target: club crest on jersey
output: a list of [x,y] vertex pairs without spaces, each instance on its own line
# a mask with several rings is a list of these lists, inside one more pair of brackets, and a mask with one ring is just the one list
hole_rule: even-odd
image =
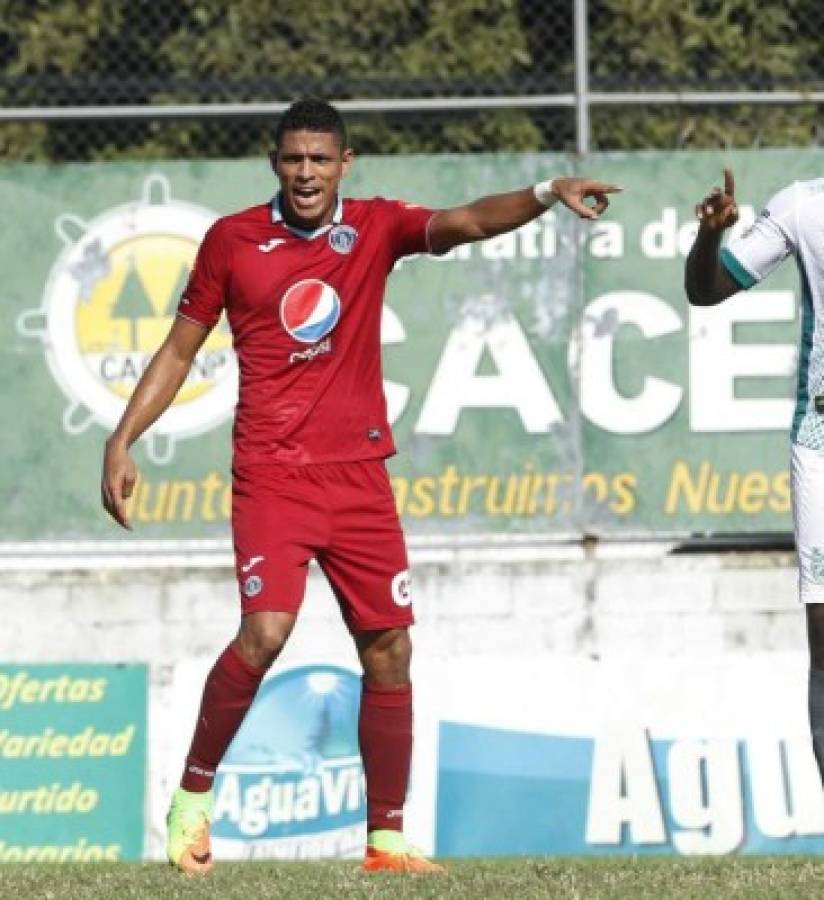
[[357,231],[353,227],[346,225],[337,225],[332,228],[329,233],[329,245],[337,252],[341,254],[347,254],[353,249],[357,236]]
[[341,301],[334,288],[322,281],[315,279],[306,279],[298,282],[290,287],[283,295],[280,306],[280,314],[282,323],[287,332],[295,339],[303,343],[314,343],[329,334],[338,322],[341,309]]

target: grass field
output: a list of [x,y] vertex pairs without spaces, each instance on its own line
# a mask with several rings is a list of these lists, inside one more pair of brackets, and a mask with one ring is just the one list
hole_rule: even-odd
[[182,898],[321,900],[331,898],[475,898],[513,900],[524,898],[687,898],[824,898],[824,860],[801,857],[726,858],[714,859],[669,859],[661,858],[460,860],[449,863],[450,875],[444,878],[362,875],[353,863],[265,863],[221,864],[208,879],[189,879],[160,864],[8,864],[0,866],[0,898],[19,900],[167,900]]

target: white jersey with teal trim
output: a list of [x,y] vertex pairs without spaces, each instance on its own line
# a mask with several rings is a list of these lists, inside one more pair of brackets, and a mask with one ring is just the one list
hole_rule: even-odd
[[792,428],[792,441],[814,450],[824,450],[824,414],[815,412],[815,396],[824,394],[824,178],[803,182],[795,182],[774,195],[749,229],[729,242],[721,251],[721,260],[735,281],[746,289],[759,282],[791,254],[795,257],[801,277],[802,324],[796,402]]

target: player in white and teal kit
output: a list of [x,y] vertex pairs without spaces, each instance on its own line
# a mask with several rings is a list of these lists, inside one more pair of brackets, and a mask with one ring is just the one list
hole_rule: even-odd
[[802,323],[795,410],[791,431],[791,484],[795,535],[799,564],[799,597],[806,607],[810,656],[809,711],[814,751],[824,783],[824,178],[793,183],[773,196],[750,228],[721,248],[721,236],[738,218],[732,173],[726,169],[724,190],[717,188],[695,208],[701,225],[686,264],[686,288],[690,303],[701,306],[715,305],[735,293],[756,285],[788,257],[793,255],[801,277]]

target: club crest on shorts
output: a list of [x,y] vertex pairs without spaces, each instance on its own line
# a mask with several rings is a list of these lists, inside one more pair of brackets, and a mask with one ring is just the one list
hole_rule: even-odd
[[403,570],[395,575],[392,580],[391,587],[392,598],[395,604],[402,607],[409,606],[411,602],[411,582],[410,575],[408,570]]
[[242,592],[248,598],[252,598],[259,594],[263,587],[263,579],[257,575],[251,575],[243,581]]
[[322,281],[315,279],[306,279],[298,282],[290,287],[283,295],[280,306],[280,315],[283,326],[294,339],[303,343],[314,343],[328,334],[336,325],[340,317],[341,301],[334,288]]
[[354,246],[357,236],[357,231],[353,227],[346,225],[337,225],[330,230],[328,239],[330,247],[337,252],[344,255],[350,253]]

